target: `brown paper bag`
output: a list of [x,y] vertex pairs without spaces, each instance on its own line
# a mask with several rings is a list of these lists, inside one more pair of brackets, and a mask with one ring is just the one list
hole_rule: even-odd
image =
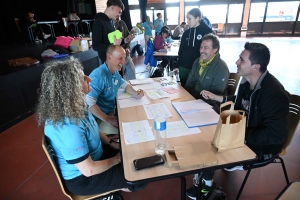
[[70,46],[76,46],[77,50],[76,52],[81,51],[87,51],[89,49],[88,46],[88,41],[83,39],[74,39],[70,44]]
[[[239,147],[244,146],[245,135],[246,121],[245,112],[240,110],[234,110],[234,103],[232,102],[226,102],[220,106],[220,117],[218,123],[212,143],[212,145],[216,147],[218,151],[222,151],[224,150],[231,149]],[[223,106],[224,107],[228,105],[231,105],[230,109],[222,111]]]

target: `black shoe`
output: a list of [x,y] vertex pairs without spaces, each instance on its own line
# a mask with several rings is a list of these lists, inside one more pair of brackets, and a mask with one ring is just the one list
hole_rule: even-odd
[[[196,186],[194,186],[192,187],[188,189],[187,188],[186,195],[191,199],[196,200],[197,193],[198,187]],[[213,186],[211,187],[210,187],[204,184],[206,183],[202,180],[202,185],[201,196],[206,196],[213,187]],[[214,185],[214,181],[213,184]]]

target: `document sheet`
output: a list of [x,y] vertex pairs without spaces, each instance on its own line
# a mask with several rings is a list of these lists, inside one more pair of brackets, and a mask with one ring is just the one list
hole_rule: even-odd
[[201,130],[197,127],[192,128],[188,128],[184,121],[175,121],[173,122],[167,122],[167,138],[170,138],[183,136],[190,135],[194,134],[201,133]]
[[146,120],[141,120],[143,121],[129,122],[123,122],[122,124],[124,135],[125,143],[128,144],[134,144],[144,142],[151,141],[155,139],[153,132],[152,132],[148,121]]
[[129,82],[133,85],[143,84],[150,83],[154,83],[153,79],[149,78],[144,78],[146,79],[138,79],[130,80]]
[[144,96],[141,98],[132,98],[122,99],[118,101],[120,106],[120,108],[134,107],[137,106],[141,105],[150,104],[150,101],[146,98],[148,97]]
[[159,104],[155,104],[143,105],[148,119],[153,119],[157,117],[171,117],[172,115],[164,103],[157,103]]
[[169,97],[169,94],[160,88],[159,89],[145,90],[146,94],[152,99],[156,99],[165,98]]
[[184,121],[189,128],[194,127],[210,125],[217,124],[219,119],[219,115],[214,111],[210,105],[201,100],[192,100],[194,101],[178,102],[172,102],[172,104]]

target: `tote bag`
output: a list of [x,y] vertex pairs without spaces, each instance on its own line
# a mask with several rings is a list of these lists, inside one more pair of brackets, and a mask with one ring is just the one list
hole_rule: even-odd
[[[240,110],[234,110],[234,103],[230,101],[220,105],[220,115],[215,133],[212,143],[212,145],[216,147],[218,151],[221,151],[229,149],[237,148],[243,146],[244,146],[245,135],[246,121],[245,112]],[[223,107],[227,106],[230,105],[230,109],[221,111]]]

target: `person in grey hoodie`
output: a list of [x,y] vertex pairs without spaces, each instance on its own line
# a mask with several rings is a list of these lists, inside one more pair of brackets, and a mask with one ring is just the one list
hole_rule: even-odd
[[[187,22],[190,28],[182,34],[181,42],[178,54],[179,58],[177,66],[179,66],[179,74],[181,85],[184,87],[185,84],[193,65],[193,63],[200,55],[199,49],[202,41],[202,37],[207,34],[209,33],[213,33],[212,29],[209,28],[206,24],[201,22],[202,13],[201,12],[198,8],[192,8],[187,14]],[[177,69],[175,72],[176,73]]]

